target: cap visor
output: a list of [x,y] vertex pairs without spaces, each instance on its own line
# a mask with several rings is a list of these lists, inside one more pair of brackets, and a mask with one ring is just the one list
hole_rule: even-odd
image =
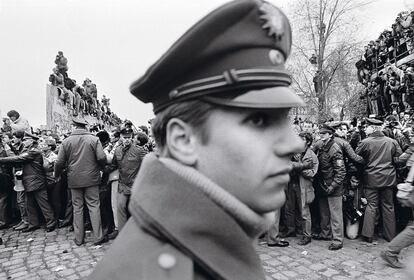
[[302,107],[307,105],[294,91],[287,87],[273,87],[259,90],[252,90],[240,95],[235,98],[231,99],[221,98],[208,96],[204,96],[202,100],[212,103],[225,106],[247,108],[260,108],[264,109],[281,108]]

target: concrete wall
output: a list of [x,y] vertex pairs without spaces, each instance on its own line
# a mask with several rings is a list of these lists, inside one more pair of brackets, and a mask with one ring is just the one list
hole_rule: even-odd
[[[73,117],[73,113],[68,104],[65,104],[59,97],[59,88],[50,84],[47,84],[46,89],[46,121],[46,125],[47,129],[54,131],[58,131],[65,132],[71,131],[71,125]],[[90,115],[86,115],[80,114],[90,125],[99,124],[103,124],[103,122],[94,117]],[[109,131],[111,127],[105,124],[105,129]]]

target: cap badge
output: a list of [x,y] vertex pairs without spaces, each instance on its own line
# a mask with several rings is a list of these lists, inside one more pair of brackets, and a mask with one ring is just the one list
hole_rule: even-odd
[[268,30],[268,36],[273,37],[278,41],[279,39],[280,41],[284,34],[285,25],[284,27],[284,17],[282,13],[275,7],[272,5],[268,3],[264,2],[260,7],[259,9],[262,14],[259,18],[265,21],[264,25],[262,27],[263,29]]
[[273,49],[269,51],[269,58],[272,63],[272,64],[276,65],[280,65],[284,63],[285,61],[284,55],[278,50]]

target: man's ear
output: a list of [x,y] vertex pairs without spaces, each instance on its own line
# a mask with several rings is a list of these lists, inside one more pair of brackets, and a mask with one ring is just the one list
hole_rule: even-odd
[[173,118],[168,121],[166,129],[166,144],[168,151],[172,158],[176,159],[183,164],[190,166],[195,166],[197,159],[197,145],[198,139],[196,134],[192,126],[177,118]]

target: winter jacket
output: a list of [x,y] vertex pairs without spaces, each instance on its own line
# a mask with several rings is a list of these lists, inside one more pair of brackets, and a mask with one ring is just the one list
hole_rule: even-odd
[[112,161],[111,168],[113,170],[119,169],[119,181],[118,192],[123,193],[127,195],[131,195],[131,188],[137,175],[141,165],[142,160],[147,153],[145,149],[135,144],[131,144],[128,148],[121,145],[116,148]]
[[44,167],[46,174],[47,181],[49,185],[52,184],[56,183],[56,179],[53,173],[54,173],[54,166],[57,159],[57,155],[52,151],[48,152],[50,153],[44,155]]
[[338,137],[334,137],[334,141],[341,149],[345,160],[346,159],[351,161],[354,163],[361,164],[359,165],[364,165],[365,163],[364,159],[362,157],[355,153],[354,149],[351,146],[345,139]]
[[395,163],[394,159],[399,157],[402,153],[401,149],[396,140],[386,137],[382,132],[376,131],[362,141],[357,148],[356,152],[364,158],[366,162],[366,167],[364,171],[364,182],[367,188],[391,187],[396,185],[397,181]]
[[78,129],[73,131],[71,135],[62,142],[55,165],[55,177],[58,177],[66,167],[68,180],[68,188],[79,188],[95,186],[99,186],[101,182],[100,170],[105,166],[106,161],[106,157],[98,137],[94,136],[84,129]]
[[[313,178],[317,173],[319,165],[318,159],[314,152],[308,147],[305,152],[301,154],[301,158],[299,162],[292,162],[293,168],[291,176],[292,176],[293,181],[297,181],[299,185],[301,196],[301,201],[305,201],[308,204],[312,202],[315,198],[315,194],[313,186]],[[293,177],[297,177],[294,180]]]
[[33,147],[23,151],[20,155],[2,158],[0,158],[0,164],[5,163],[19,166],[23,165],[23,174],[22,181],[26,192],[30,192],[46,188],[47,184],[45,172],[43,166],[43,157],[41,152],[37,147]]
[[[338,144],[335,143],[333,138],[330,138],[318,151],[319,168],[317,178],[317,185],[322,192],[320,193],[329,196],[342,196],[343,192],[343,185],[346,173],[345,165],[344,163],[342,151]],[[331,193],[327,193],[326,189],[330,187],[334,188]]]

